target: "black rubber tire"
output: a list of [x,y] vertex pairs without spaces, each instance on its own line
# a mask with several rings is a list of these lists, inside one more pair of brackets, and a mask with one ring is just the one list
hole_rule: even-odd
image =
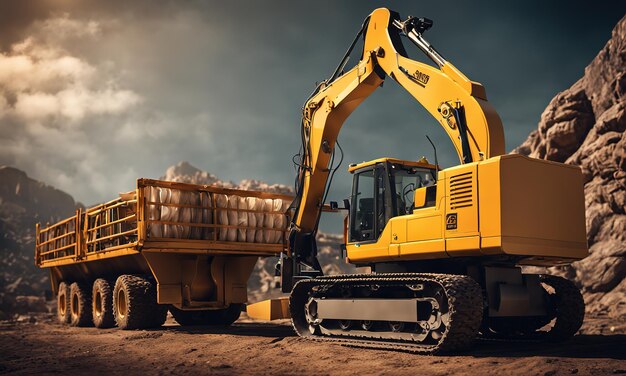
[[70,325],[77,327],[93,326],[91,307],[92,302],[91,295],[91,289],[85,284],[73,282],[70,288]]
[[113,311],[113,290],[109,281],[102,279],[98,279],[93,283],[92,294],[92,319],[96,328],[110,328],[115,326],[115,319]]
[[58,287],[57,302],[57,318],[61,324],[70,324],[70,289],[68,285],[64,282],[60,282]]
[[549,300],[551,317],[555,318],[555,322],[548,334],[551,339],[557,341],[567,340],[576,334],[581,327],[583,323],[585,312],[585,304],[581,293],[574,283],[567,279],[561,277],[549,275],[541,275],[541,282],[549,286],[554,289],[554,293],[549,295]]
[[130,275],[122,275],[116,281],[113,293],[113,309],[115,321],[117,325],[120,329],[126,330],[150,328],[158,327],[164,324],[167,316],[167,306],[157,304],[157,297],[156,288],[154,284],[143,277]]
[[238,319],[244,306],[243,304],[232,304],[227,308],[214,310],[192,311],[184,311],[171,306],[170,311],[175,319],[180,325],[187,326],[203,325],[224,326],[230,326]]

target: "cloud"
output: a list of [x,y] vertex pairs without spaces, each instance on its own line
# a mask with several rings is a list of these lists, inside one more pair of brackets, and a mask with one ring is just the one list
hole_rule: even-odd
[[[165,74],[149,64],[163,60],[171,69],[181,69],[172,63],[177,58],[173,54],[165,59],[153,59],[156,52],[163,53],[158,44],[145,43],[148,33],[158,40],[171,30],[149,20],[151,31],[145,31],[147,25],[127,22],[113,17],[100,17],[98,21],[75,19],[64,13],[33,23],[26,28],[22,39],[0,52],[0,164],[12,165],[24,170],[31,176],[66,191],[87,205],[111,199],[115,192],[130,190],[138,177],[158,177],[170,165],[181,159],[188,159],[185,153],[203,156],[214,146],[209,126],[213,119],[200,94],[192,100],[162,81],[166,77],[173,83],[177,83],[177,76]],[[195,16],[187,13],[175,24],[188,25],[177,32],[181,38],[204,24]],[[193,103],[185,109],[176,106]],[[167,41],[168,45],[183,43]]]
[[[279,0],[270,8],[263,2],[174,2],[165,0],[108,1],[85,0],[81,1],[40,1],[36,7],[28,1],[0,1],[0,164],[14,165],[34,177],[66,191],[87,204],[110,199],[115,192],[130,189],[137,177],[159,177],[168,166],[185,159],[225,180],[262,179],[271,182],[292,183],[294,174],[290,161],[299,144],[300,109],[314,82],[329,76],[367,14],[379,4],[373,1],[308,3]],[[416,8],[414,2],[400,1],[393,4],[401,15],[427,16],[437,21],[427,37],[452,62],[471,78],[482,82],[505,123],[508,149],[520,143],[537,121],[546,104],[557,91],[570,86],[609,37],[614,22],[624,14],[623,6],[613,5],[602,12],[589,12],[586,6],[568,7],[568,17],[560,17],[563,8],[525,1],[512,12],[509,5],[489,6],[487,13],[475,6],[462,6],[452,15],[445,6],[432,3]],[[351,179],[344,165],[386,155],[410,159],[433,155],[425,133],[437,144],[439,162],[447,166],[457,163],[457,156],[446,134],[424,110],[390,79],[384,86],[362,104],[346,122],[339,138],[347,156],[333,183],[332,199],[349,195]],[[528,15],[533,15],[537,27],[528,29]]]
[[[89,192],[88,199],[94,196],[93,192],[103,194],[111,189],[106,177],[110,170],[106,168],[113,158],[105,156],[102,149],[107,147],[106,142],[114,139],[114,132],[107,132],[110,123],[126,122],[142,104],[143,97],[132,89],[123,87],[111,64],[96,65],[64,48],[78,38],[94,42],[103,35],[98,22],[73,20],[64,14],[33,23],[27,38],[11,46],[9,50],[0,52],[0,161],[14,164],[43,180],[80,195]],[[135,133],[141,135],[141,130],[147,127],[143,121],[135,119]],[[127,143],[117,141],[111,148],[128,147]],[[123,175],[134,171],[130,167],[119,172]]]
[[23,41],[12,46],[11,50],[6,53],[0,53],[0,93],[4,100],[3,113],[15,116],[26,122],[48,119],[75,122],[92,115],[117,114],[125,111],[141,102],[141,97],[131,90],[117,88],[114,78],[101,73],[98,68],[86,61],[74,56],[50,41],[47,35],[55,35],[55,44],[65,36],[80,37],[96,37],[100,29],[94,21],[82,22],[70,19],[65,16],[41,22],[41,25],[34,28],[36,37],[30,37]]

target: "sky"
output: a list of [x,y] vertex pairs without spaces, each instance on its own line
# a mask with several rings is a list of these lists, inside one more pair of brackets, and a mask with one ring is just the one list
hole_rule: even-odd
[[[626,14],[626,2],[606,0],[586,1],[314,1],[176,1],[0,0],[0,164],[21,168],[32,177],[64,190],[86,205],[112,199],[117,192],[131,190],[137,177],[159,178],[169,166],[184,160],[225,180],[258,179],[273,183],[293,184],[294,172],[291,159],[299,147],[301,106],[317,82],[329,77],[366,17],[375,7],[386,6],[404,16],[430,17],[435,24],[424,36],[451,62],[473,80],[483,84],[504,125],[507,151],[520,144],[535,127],[552,97],[573,84],[610,37],[613,26]],[[339,200],[348,197],[352,179],[346,171],[348,164],[386,156],[412,160],[434,156],[426,134],[436,142],[440,164],[445,167],[458,163],[450,140],[432,117],[391,79],[386,84],[363,103],[344,124],[339,140],[345,152],[344,162],[336,176],[329,198]]]

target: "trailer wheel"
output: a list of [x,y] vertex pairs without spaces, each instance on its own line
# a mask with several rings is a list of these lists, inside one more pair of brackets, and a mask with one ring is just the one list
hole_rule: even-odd
[[142,277],[129,275],[122,275],[116,281],[113,293],[113,309],[115,321],[119,328],[126,330],[159,327],[165,322],[167,311],[167,306],[157,304],[156,293],[156,289],[153,283]]
[[231,304],[228,308],[215,310],[189,311],[184,311],[171,306],[170,311],[175,319],[179,324],[184,326],[205,325],[228,326],[234,323],[239,317],[244,306],[243,304]]
[[57,317],[60,323],[65,324],[70,323],[70,291],[69,287],[65,282],[61,282],[58,287],[57,302]]
[[91,309],[91,290],[87,288],[87,286],[83,284],[79,284],[75,282],[70,287],[70,326],[83,327],[93,325]]
[[115,326],[115,320],[113,312],[113,292],[110,283],[104,279],[98,279],[93,283],[92,296],[92,313],[94,325],[98,328],[110,328]]

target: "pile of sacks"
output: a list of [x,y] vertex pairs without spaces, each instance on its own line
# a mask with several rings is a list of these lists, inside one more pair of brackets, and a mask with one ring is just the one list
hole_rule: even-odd
[[[148,220],[155,220],[176,223],[188,223],[209,224],[213,224],[212,201],[209,192],[190,191],[150,186],[145,188],[145,196],[148,201],[156,204],[146,204],[146,214]],[[172,224],[166,224],[148,223],[148,235],[153,238],[205,239],[209,240],[213,240],[213,228],[208,227],[192,226]],[[162,205],[157,204],[171,204],[197,206],[197,208]]]
[[282,235],[287,226],[287,219],[285,214],[290,202],[280,199],[264,199],[253,197],[244,197],[232,195],[215,194],[217,210],[217,223],[229,226],[219,228],[219,240],[230,241],[264,243],[282,243]]
[[[245,197],[236,195],[214,194],[202,191],[189,191],[151,186],[146,188],[145,196],[148,202],[164,204],[177,204],[182,206],[172,206],[152,204],[147,204],[147,219],[171,222],[167,224],[150,223],[148,229],[149,236],[155,238],[173,238],[215,240],[223,241],[261,243],[283,243],[283,232],[287,227],[288,222],[285,214],[290,202],[282,199],[265,199],[254,197]],[[182,225],[183,223],[216,224],[224,226],[209,227]],[[213,205],[213,196],[215,196],[215,209]]]

